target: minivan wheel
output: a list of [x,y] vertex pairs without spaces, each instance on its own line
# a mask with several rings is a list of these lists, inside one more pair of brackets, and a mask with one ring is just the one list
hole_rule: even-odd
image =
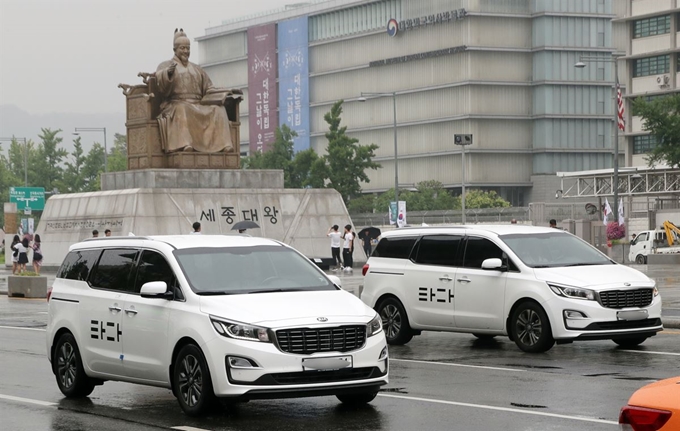
[[511,322],[511,329],[515,343],[522,350],[529,353],[541,353],[547,351],[553,346],[555,342],[552,336],[550,322],[545,312],[541,306],[531,301],[525,301],[518,305],[512,315]]
[[216,404],[216,399],[213,389],[209,370],[204,357],[200,349],[196,346],[192,344],[188,344],[180,350],[175,360],[173,373],[174,375],[173,384],[174,390],[181,408],[188,416],[198,416],[204,414]]
[[636,264],[646,264],[647,259],[646,258],[645,256],[641,255],[637,255],[635,259]]
[[613,341],[618,345],[624,348],[632,348],[637,346],[643,343],[648,337],[636,337],[634,338],[623,338],[615,339],[611,340]]
[[85,373],[77,344],[73,335],[67,332],[61,336],[57,342],[54,353],[53,362],[53,367],[59,388],[66,397],[73,398],[85,397],[91,394],[94,389],[94,384]]
[[378,392],[373,392],[369,393],[348,394],[336,395],[339,401],[340,401],[344,404],[355,406],[366,404],[372,401],[377,396]]
[[402,345],[407,343],[412,339],[414,335],[409,324],[407,314],[400,301],[395,298],[388,298],[380,302],[376,310],[382,319],[383,328],[388,344],[393,345]]

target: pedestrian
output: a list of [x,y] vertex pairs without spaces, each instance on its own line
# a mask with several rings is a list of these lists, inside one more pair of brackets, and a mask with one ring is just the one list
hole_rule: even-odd
[[14,236],[11,246],[12,254],[13,274],[14,276],[17,272],[19,268],[18,260],[19,252],[16,246],[21,242],[20,237],[18,234]]
[[18,258],[19,272],[22,273],[26,271],[26,265],[28,262],[28,253],[29,243],[28,238],[24,238],[23,240],[15,245],[15,247],[18,251]]
[[246,229],[238,229],[238,233],[240,234],[244,234],[246,231]]
[[40,273],[40,269],[42,265],[43,256],[41,248],[41,239],[39,234],[36,234],[34,238],[34,242],[31,247],[33,250],[32,264],[34,272],[39,275]]
[[331,240],[331,252],[335,267],[331,271],[337,271],[338,269],[342,269],[342,261],[340,255],[341,242],[342,236],[339,231],[339,226],[336,224],[329,228],[327,235]]
[[192,226],[193,230],[194,231],[190,233],[193,234],[201,234],[201,226],[200,222],[196,221],[197,222],[194,222]]
[[112,234],[110,229],[106,229],[105,232],[104,231],[106,237],[110,237],[111,235]]
[[631,241],[635,241],[635,239],[637,235],[634,233],[632,235]]
[[363,237],[362,242],[362,246],[367,258],[370,257],[372,250],[372,240],[368,234],[367,234]]
[[99,235],[99,233],[97,229],[96,229],[92,231],[92,236],[93,238],[97,238]]
[[343,258],[344,266],[343,270],[347,272],[352,271],[353,261],[352,257],[353,243],[354,238],[351,225],[345,225],[345,230],[343,236],[344,241],[343,248]]
[[517,220],[513,218],[511,221],[511,224],[517,224]]
[[549,227],[553,228],[557,228],[557,223],[555,219],[550,219],[549,224],[550,226]]

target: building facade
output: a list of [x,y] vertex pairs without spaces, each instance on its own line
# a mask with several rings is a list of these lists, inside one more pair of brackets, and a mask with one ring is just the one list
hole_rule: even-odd
[[[349,134],[364,144],[377,143],[376,159],[383,168],[368,172],[370,182],[363,185],[364,192],[382,192],[395,186],[394,120],[396,114],[398,175],[399,187],[410,188],[422,180],[437,180],[456,192],[462,187],[461,147],[454,145],[454,134],[473,134],[473,144],[465,148],[466,187],[495,190],[514,205],[523,206],[533,201],[553,201],[559,185],[555,172],[612,168],[615,101],[613,95],[614,69],[611,56],[620,56],[619,78],[625,88],[633,84],[633,95],[643,91],[638,75],[629,79],[628,70],[634,70],[635,55],[658,50],[655,41],[642,45],[631,38],[632,16],[661,2],[674,9],[676,0],[333,0],[306,3],[262,15],[237,19],[206,30],[206,35],[198,38],[200,63],[218,86],[243,89],[241,148],[248,151],[265,149],[272,139],[274,127],[285,123],[298,132],[296,151],[310,147],[323,154],[327,145],[324,135],[328,128],[323,116],[337,100],[344,99],[342,121]],[[630,133],[620,137],[620,166],[632,160],[635,120],[630,120]],[[654,59],[654,70],[671,63],[675,71],[675,32],[665,36],[664,52],[669,61],[660,66]],[[603,58],[581,69],[573,67],[583,56]],[[361,93],[381,93],[384,97],[368,97],[362,104]],[[674,73],[669,84],[674,87],[677,79]]]

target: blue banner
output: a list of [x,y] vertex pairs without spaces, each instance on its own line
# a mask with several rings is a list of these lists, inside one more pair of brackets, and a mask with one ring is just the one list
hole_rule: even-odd
[[309,103],[309,77],[308,54],[308,16],[279,22],[277,35],[278,49],[279,95],[279,126],[285,124],[298,135],[294,140],[294,153],[310,148]]

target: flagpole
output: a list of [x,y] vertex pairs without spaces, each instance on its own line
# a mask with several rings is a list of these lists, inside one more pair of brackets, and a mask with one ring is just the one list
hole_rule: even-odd
[[620,86],[618,74],[618,58],[613,57],[615,79],[614,94],[614,140],[613,180],[614,207],[613,211],[618,222],[618,210],[619,206],[618,197],[618,191],[619,183],[618,179],[619,149],[619,96]]

